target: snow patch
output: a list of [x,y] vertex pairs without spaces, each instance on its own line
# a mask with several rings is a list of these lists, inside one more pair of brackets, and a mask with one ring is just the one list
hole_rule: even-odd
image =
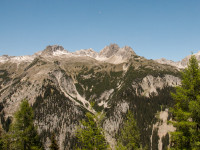
[[15,63],[16,62],[32,62],[34,60],[35,56],[17,56],[19,57],[15,57],[11,58],[11,62]]
[[58,56],[70,54],[66,51],[60,50],[58,50],[53,52],[53,56]]
[[103,57],[97,56],[95,59],[99,61],[102,61],[114,64],[119,64],[127,61],[127,59],[123,59],[122,56],[112,56],[108,58],[107,57]]

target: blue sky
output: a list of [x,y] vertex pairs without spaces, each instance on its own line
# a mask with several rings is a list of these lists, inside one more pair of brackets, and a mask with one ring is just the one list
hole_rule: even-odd
[[48,45],[52,45],[57,44],[62,46],[69,51],[73,51],[81,49],[93,48],[95,51],[99,51],[111,43],[116,43],[121,47],[126,45],[131,46],[138,55],[143,56],[149,59],[155,59],[163,57],[176,61],[181,59],[188,55],[193,51],[195,53],[200,50],[200,0],[0,0],[0,55],[6,54],[18,56],[23,55],[30,55],[38,51],[42,50]]

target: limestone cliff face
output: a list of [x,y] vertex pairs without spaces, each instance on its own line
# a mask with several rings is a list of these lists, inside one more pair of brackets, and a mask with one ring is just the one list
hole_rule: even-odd
[[[84,118],[86,112],[96,113],[97,112],[105,112],[106,116],[102,125],[105,130],[106,139],[113,149],[116,143],[116,138],[123,124],[127,111],[130,110],[134,113],[136,119],[141,133],[142,144],[151,147],[151,141],[152,131],[157,121],[155,116],[158,111],[161,111],[161,106],[166,109],[173,104],[172,100],[169,94],[173,87],[180,84],[179,71],[174,67],[163,65],[136,55],[130,47],[119,48],[117,45],[111,45],[99,54],[89,50],[84,50],[71,54],[62,47],[56,46],[48,47],[43,51],[35,54],[27,61],[20,61],[16,62],[11,58],[5,58],[4,61],[0,61],[0,111],[1,123],[6,131],[14,113],[17,109],[21,101],[26,98],[33,107],[35,114],[35,123],[38,127],[39,132],[46,149],[48,149],[50,136],[52,132],[56,132],[56,139],[58,140],[61,150],[73,149],[76,144],[75,130],[80,120]],[[118,56],[124,60],[119,63],[109,63],[110,59]],[[96,59],[101,55],[106,58],[106,61]],[[90,106],[93,102],[93,107]]]
[[161,76],[155,77],[151,76],[153,75],[149,75],[145,77],[144,77],[139,85],[134,85],[137,83],[133,83],[133,85],[131,86],[135,87],[140,86],[142,88],[142,92],[137,94],[142,95],[148,97],[152,94],[158,95],[156,94],[158,94],[157,90],[159,89],[163,89],[163,88],[168,86],[173,87],[177,86],[181,84],[181,82],[180,78],[176,77],[172,75],[165,74],[164,77],[159,77]]

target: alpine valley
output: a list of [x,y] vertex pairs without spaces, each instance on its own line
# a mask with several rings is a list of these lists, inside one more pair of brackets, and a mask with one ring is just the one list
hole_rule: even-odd
[[121,48],[116,44],[110,44],[98,53],[91,49],[81,50],[72,53],[57,45],[48,46],[42,51],[38,52],[31,56],[19,56],[17,57],[4,55],[0,57],[0,122],[5,130],[8,130],[9,124],[11,123],[13,114],[18,110],[20,102],[24,99],[27,99],[33,108],[34,112],[34,122],[37,127],[39,134],[46,149],[48,149],[50,142],[50,136],[52,132],[56,132],[56,139],[61,150],[73,149],[76,144],[75,132],[80,120],[84,119],[86,112],[96,113],[97,112],[104,112],[106,115],[101,126],[105,131],[106,140],[113,150],[116,143],[116,138],[118,135],[126,114],[129,109],[133,112],[139,128],[143,147],[154,150],[158,149],[161,150],[167,149],[169,142],[169,132],[176,130],[173,126],[167,123],[171,118],[169,111],[169,107],[173,106],[173,101],[169,93],[174,91],[174,87],[181,84],[180,72],[187,64],[189,56],[179,62],[174,62],[163,59],[157,60],[149,60],[137,55],[130,47],[126,46]]

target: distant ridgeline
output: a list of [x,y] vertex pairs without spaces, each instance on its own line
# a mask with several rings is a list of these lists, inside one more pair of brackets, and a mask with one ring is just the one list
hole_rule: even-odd
[[26,98],[34,111],[34,124],[38,126],[37,130],[46,149],[49,145],[51,134],[54,131],[60,149],[72,149],[76,146],[77,140],[75,133],[77,127],[82,119],[84,119],[87,112],[94,114],[98,112],[103,112],[106,114],[101,126],[105,133],[105,137],[111,148],[115,147],[117,138],[119,137],[120,131],[129,109],[132,113],[133,111],[140,133],[140,137],[143,147],[155,150],[159,148],[166,149],[169,143],[169,137],[168,133],[170,128],[166,125],[166,134],[160,134],[159,129],[165,123],[160,112],[166,113],[165,118],[170,119],[167,109],[175,104],[170,95],[176,85],[180,85],[180,74],[179,69],[173,66],[162,64],[152,60],[148,60],[135,54],[135,53],[130,47],[126,46],[122,48],[115,44],[111,44],[103,49],[99,54],[91,49],[78,51],[73,53],[67,52],[62,46],[49,46],[43,51],[37,53],[31,56],[16,57],[2,56],[0,63],[0,111],[1,123],[4,129],[8,132],[9,124],[11,123],[13,114],[17,111],[22,100]]

